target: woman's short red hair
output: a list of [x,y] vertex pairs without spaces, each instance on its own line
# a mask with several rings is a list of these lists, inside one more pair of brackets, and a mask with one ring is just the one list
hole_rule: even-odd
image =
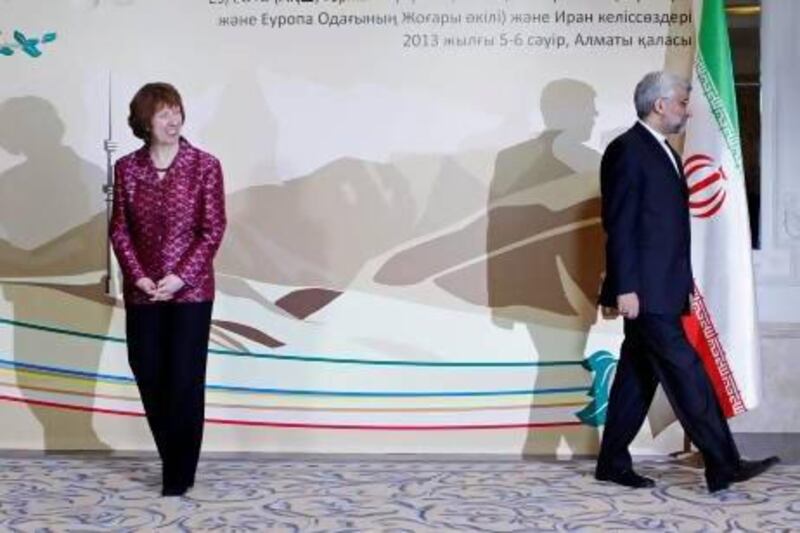
[[147,83],[137,91],[130,103],[130,110],[128,121],[134,135],[147,143],[150,139],[150,129],[153,116],[163,107],[178,107],[185,122],[185,113],[180,93],[170,84],[162,82]]

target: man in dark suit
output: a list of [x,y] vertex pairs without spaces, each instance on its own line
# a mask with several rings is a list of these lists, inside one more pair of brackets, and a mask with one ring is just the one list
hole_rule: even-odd
[[704,459],[706,479],[710,493],[725,489],[732,483],[749,479],[763,472],[778,461],[777,456],[753,462],[741,458],[699,357],[684,335],[680,316],[688,311],[693,279],[690,257],[690,227],[687,188],[679,155],[670,147],[665,135],[681,133],[689,116],[687,106],[691,87],[685,80],[665,72],[651,72],[636,85],[634,100],[639,121],[610,144],[604,154],[601,165],[602,220],[606,236],[606,273],[600,299],[601,305],[616,309],[624,318],[624,339],[609,402],[607,419],[595,475],[597,479],[637,488],[653,487],[655,482],[634,472],[628,448],[643,423],[658,383],[662,385],[677,417]]

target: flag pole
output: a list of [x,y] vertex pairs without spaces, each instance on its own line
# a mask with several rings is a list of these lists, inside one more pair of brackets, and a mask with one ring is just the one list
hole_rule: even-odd
[[112,74],[110,69],[108,75],[107,116],[107,137],[103,143],[103,148],[106,153],[106,183],[101,187],[105,196],[106,210],[106,220],[105,265],[106,269],[103,279],[104,292],[109,296],[115,297],[115,289],[113,279],[113,263],[110,238],[108,231],[112,212],[113,198],[113,153],[117,148],[117,143],[113,140],[112,83]]

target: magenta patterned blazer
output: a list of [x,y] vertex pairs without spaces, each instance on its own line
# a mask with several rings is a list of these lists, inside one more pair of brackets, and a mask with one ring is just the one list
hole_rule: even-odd
[[174,295],[173,302],[195,302],[212,301],[215,293],[213,259],[219,247],[226,225],[225,202],[221,165],[215,157],[196,148],[181,137],[178,153],[164,177],[159,179],[146,146],[119,159],[115,165],[115,178],[112,215],[109,229],[112,245],[123,272],[124,284],[123,291],[126,304],[150,304],[148,295],[137,288],[134,282],[143,277],[148,277],[156,282],[168,274],[175,274],[185,282],[185,286]]

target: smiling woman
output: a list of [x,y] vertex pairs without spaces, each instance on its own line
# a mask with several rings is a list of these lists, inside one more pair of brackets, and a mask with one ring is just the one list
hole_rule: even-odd
[[128,357],[163,465],[163,495],[180,495],[193,485],[202,439],[205,401],[204,394],[208,342],[214,291],[213,258],[220,244],[226,223],[221,166],[216,158],[194,147],[180,135],[185,116],[181,95],[167,83],[150,83],[139,89],[130,104],[129,124],[134,134],[145,142],[143,147],[119,160],[115,167],[114,204],[109,234],[124,276]]

